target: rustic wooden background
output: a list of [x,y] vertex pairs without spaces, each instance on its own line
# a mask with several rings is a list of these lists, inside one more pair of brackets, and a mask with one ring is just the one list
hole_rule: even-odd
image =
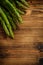
[[19,28],[17,29],[19,30],[14,31],[15,35],[14,34],[15,38],[13,39],[6,37],[6,35],[4,34],[2,29],[0,25],[0,65],[37,65],[39,63],[39,59],[42,58],[43,58],[43,52],[40,51],[40,45],[42,44],[43,46],[43,1],[34,1],[30,3],[30,5],[31,3],[30,8],[27,9],[27,13],[23,16],[22,15],[23,19],[23,24],[20,24]]

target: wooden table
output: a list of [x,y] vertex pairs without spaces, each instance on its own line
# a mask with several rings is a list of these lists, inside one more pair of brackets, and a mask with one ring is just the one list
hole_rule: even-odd
[[14,37],[15,35],[14,39],[8,38],[3,32],[2,28],[0,26],[0,65],[38,65],[36,64],[40,62],[39,61],[40,57],[43,57],[43,52],[40,52],[40,45],[38,44],[43,44],[43,4],[39,3],[37,5],[37,1],[36,4],[32,5],[34,4],[31,5],[29,9],[27,9],[27,13],[23,16],[22,15],[23,19],[23,24],[20,24],[19,28],[17,29],[19,30],[14,31],[14,35],[15,33]]

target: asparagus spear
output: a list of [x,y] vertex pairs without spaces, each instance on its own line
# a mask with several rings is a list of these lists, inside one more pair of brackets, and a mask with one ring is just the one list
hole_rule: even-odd
[[6,25],[10,33],[10,35],[13,39],[14,37],[14,35],[10,24],[7,18],[7,17],[1,7],[0,9],[1,17],[3,18]]

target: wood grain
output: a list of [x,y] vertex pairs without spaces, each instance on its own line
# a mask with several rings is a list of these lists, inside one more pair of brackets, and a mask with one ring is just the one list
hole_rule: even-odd
[[40,2],[39,4],[35,3],[37,4],[32,4],[28,10],[27,8],[27,12],[23,17],[22,15],[23,19],[23,24],[20,24],[18,30],[14,31],[14,35],[15,33],[14,37],[15,35],[14,39],[9,38],[5,35],[3,30],[1,26],[0,27],[0,65],[38,65],[36,64],[40,62],[39,61],[40,57],[43,58],[43,52],[40,52],[40,47],[39,49],[40,45],[38,44],[43,44],[43,6]]

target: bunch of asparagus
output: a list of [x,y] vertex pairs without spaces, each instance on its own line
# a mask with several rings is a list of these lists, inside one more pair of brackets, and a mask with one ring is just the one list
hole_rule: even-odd
[[18,23],[22,23],[22,19],[21,15],[25,14],[26,11],[25,11],[29,6],[29,5],[26,0],[0,0],[0,22],[6,34],[12,38],[14,38],[13,28],[15,30],[17,27]]

